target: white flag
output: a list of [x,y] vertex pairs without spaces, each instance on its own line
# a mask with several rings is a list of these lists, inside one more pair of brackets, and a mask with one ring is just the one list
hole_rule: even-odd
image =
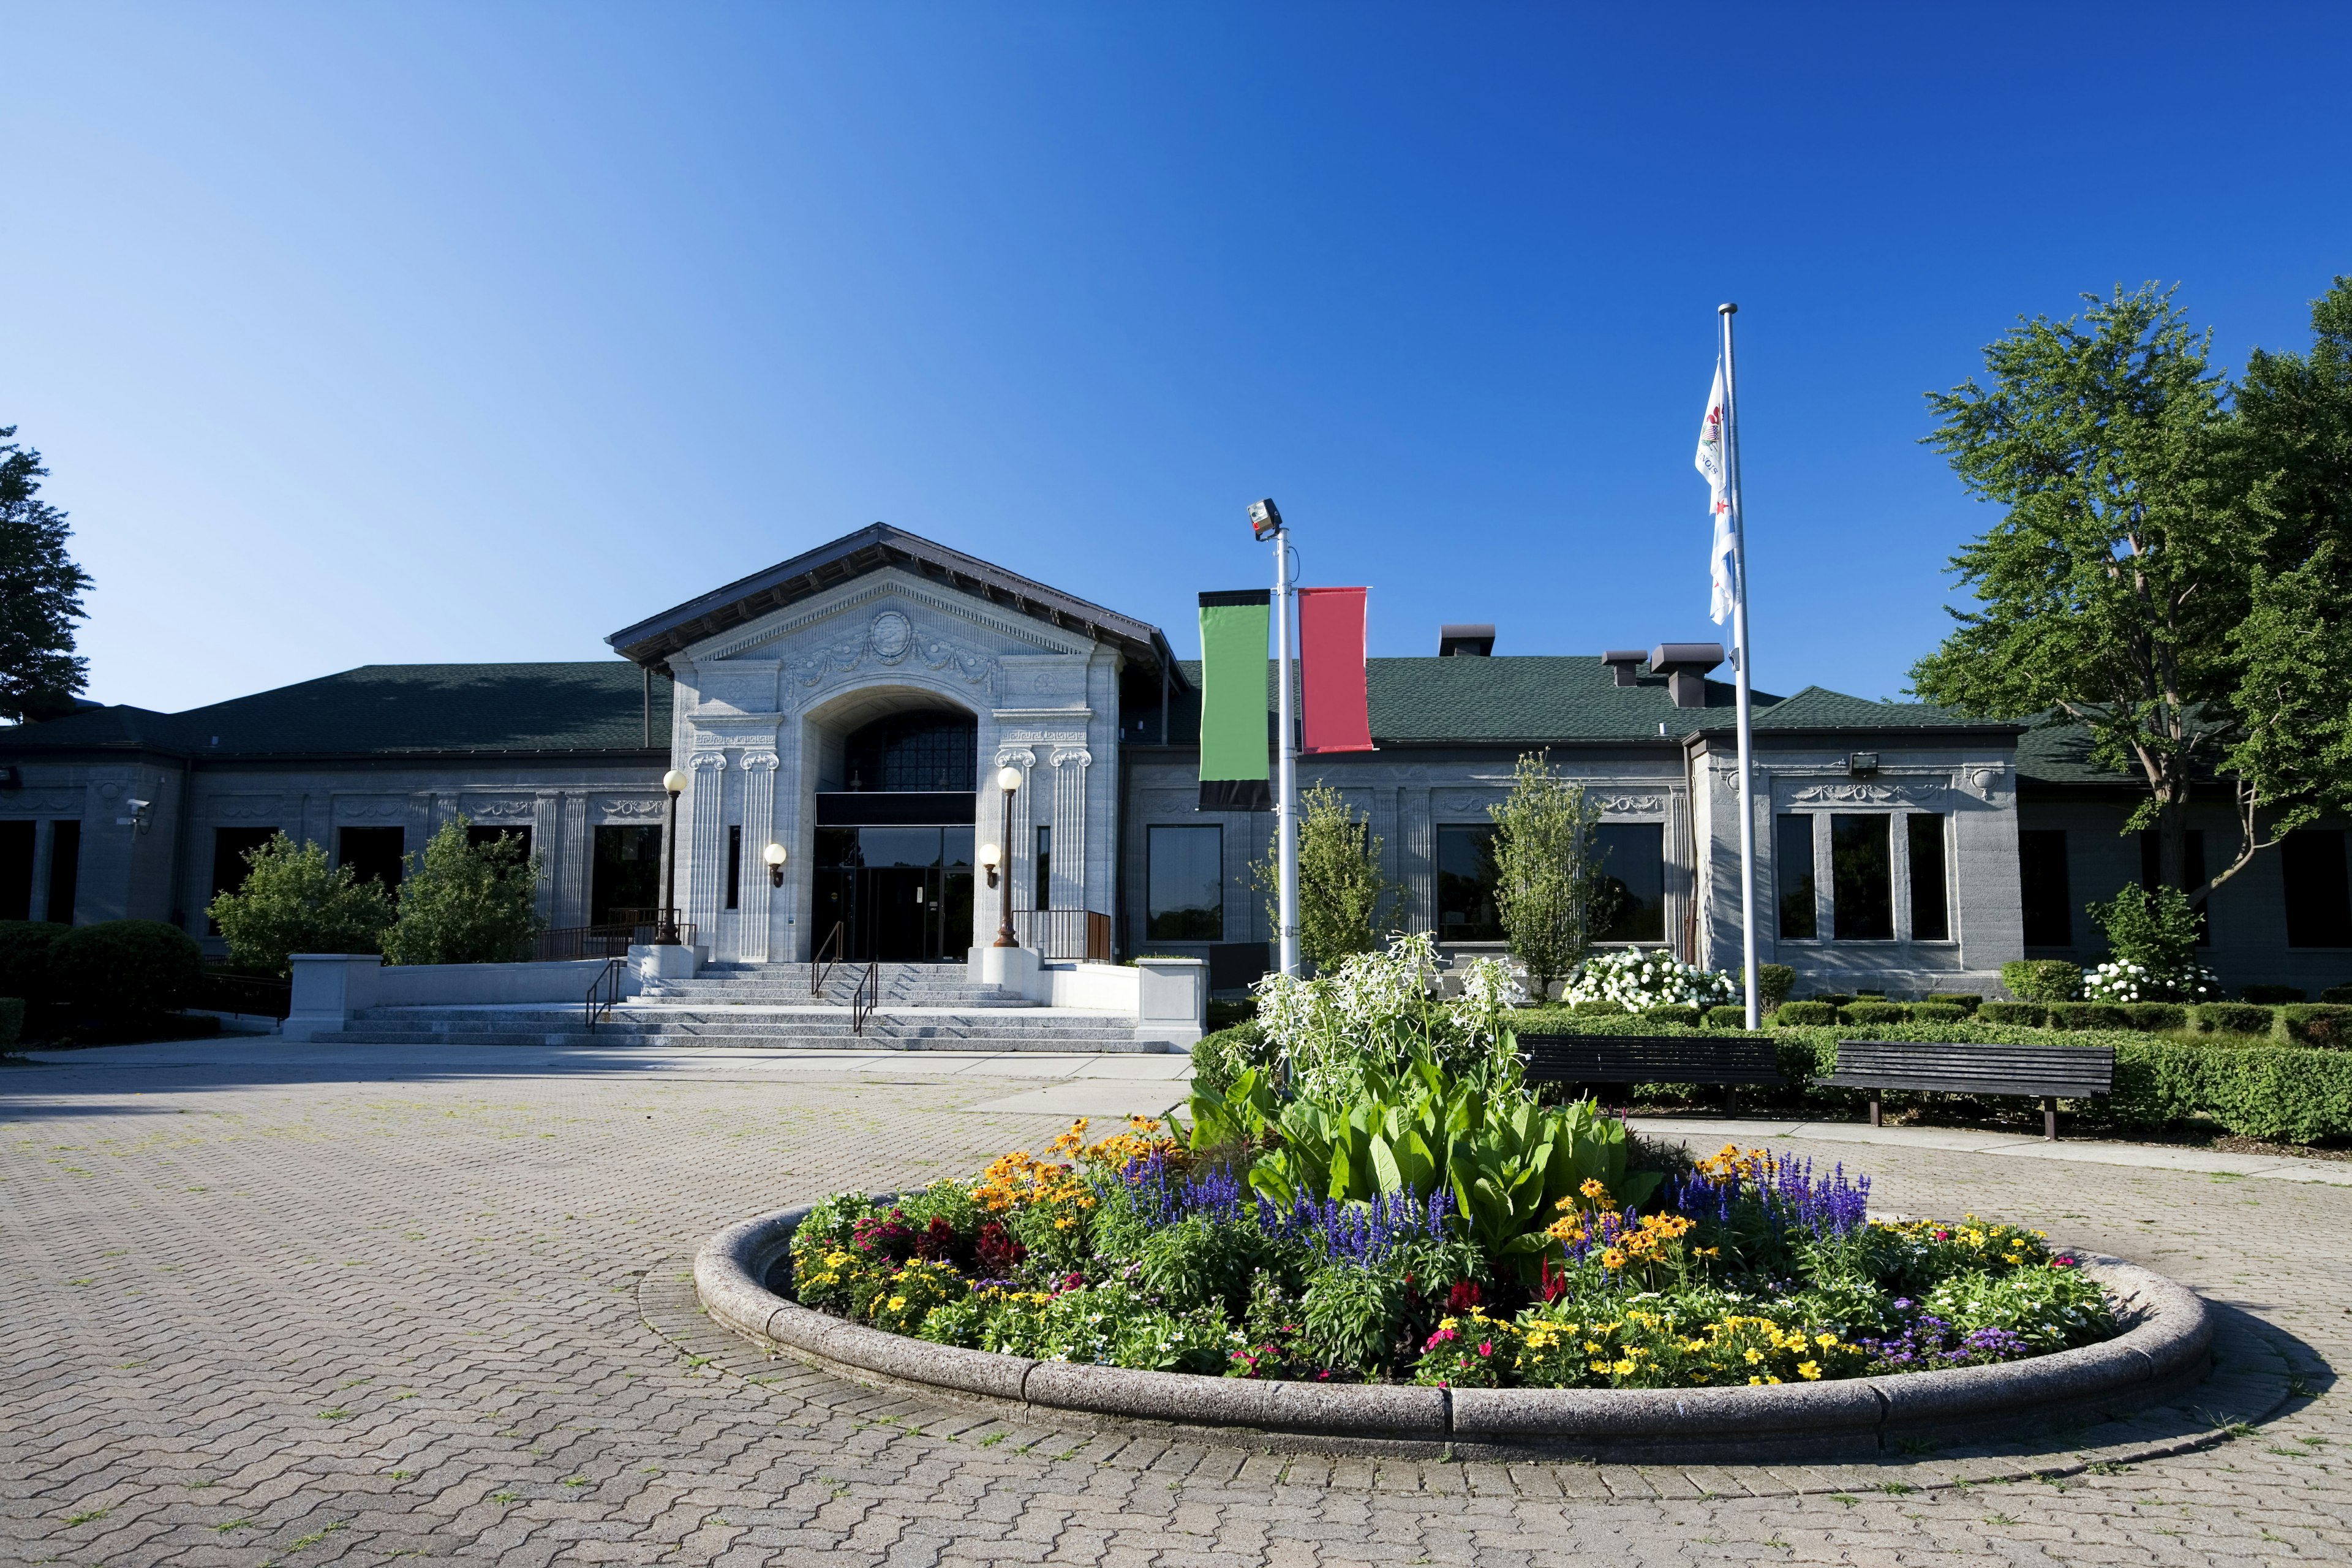
[[1712,590],[1710,613],[1715,623],[1721,625],[1733,609],[1734,549],[1725,446],[1725,391],[1721,362],[1717,363],[1695,458],[1695,468],[1709,483],[1713,525],[1710,559]]

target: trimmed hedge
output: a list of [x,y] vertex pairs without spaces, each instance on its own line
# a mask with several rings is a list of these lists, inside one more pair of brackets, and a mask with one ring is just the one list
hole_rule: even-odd
[[1710,1027],[1740,1029],[1745,1032],[1746,1012],[1744,1004],[1714,1005],[1705,1011],[1702,1022]]
[[2123,1005],[2130,1027],[2150,1033],[2183,1030],[2189,1026],[2189,1010],[2184,1005],[2170,1003],[2137,1003]]
[[1907,1010],[1910,1021],[1916,1023],[1951,1024],[1966,1020],[1971,1012],[1969,1008],[1954,1004],[1932,1000],[1910,1005]]
[[76,927],[57,941],[47,955],[48,978],[58,997],[71,1006],[110,1018],[132,1018],[182,1008],[201,979],[204,960],[197,942],[180,927],[159,921],[124,920]]
[[1695,1005],[1671,1005],[1646,1010],[1642,1016],[1645,1020],[1663,1025],[1675,1025],[1696,1028],[1702,1024],[1701,1010]]
[[2352,1005],[2319,1004],[2295,1004],[2277,1007],[2277,1033],[2286,1043],[2340,1050],[2352,1045]]
[[1839,1010],[1840,1016],[1846,1022],[1858,1026],[1873,1027],[1906,1022],[1909,1018],[1909,1009],[1904,1005],[1882,1001],[1873,1002],[1857,1001]]
[[2053,1029],[2079,1030],[2120,1030],[2131,1028],[2131,1022],[2123,1006],[2112,1004],[2084,1002],[2060,1002],[2052,1004],[2048,1009],[2048,1026]]
[[1853,994],[1830,992],[1828,993],[1817,993],[1811,999],[1825,1003],[1834,1008],[1841,1008],[1852,1004],[1859,998]]
[[2352,1005],[2352,984],[2326,987],[2321,992],[2319,1001],[2324,1004],[2343,1005]]
[[2018,1001],[2056,1003],[2073,1000],[2080,992],[2083,971],[2070,960],[2021,960],[2006,963],[2001,966],[2002,984]]
[[27,1005],[23,999],[15,997],[0,997],[0,1052],[11,1051],[22,1038],[22,1028]]
[[1966,1014],[1974,1015],[1986,999],[1977,993],[1934,993],[1926,996],[1925,1000],[1927,1004],[1958,1006]]
[[2269,1035],[2273,1027],[2273,1013],[2269,1007],[2251,1004],[2221,1002],[2200,1005],[2191,1009],[2193,1026],[2200,1033],[2252,1036]]
[[47,921],[0,921],[0,996],[17,998],[35,1004],[49,999],[47,958],[56,942],[73,929],[69,924]]
[[1768,1010],[1774,1008],[1788,999],[1796,981],[1796,972],[1791,965],[1769,963],[1759,965],[1757,973],[1759,1006]]
[[1774,1026],[1832,1026],[1837,1022],[1837,1008],[1826,1001],[1809,999],[1783,1003],[1774,1013],[1771,1020]]
[[2306,1002],[2307,994],[2305,989],[2294,986],[2274,984],[2252,984],[2241,987],[2240,999],[2246,1003],[2263,1005],[2301,1004]]
[[2042,1004],[2021,1002],[1986,1002],[1978,1011],[1977,1018],[1985,1024],[2019,1027],[2039,1027],[2046,1024],[2047,1009]]

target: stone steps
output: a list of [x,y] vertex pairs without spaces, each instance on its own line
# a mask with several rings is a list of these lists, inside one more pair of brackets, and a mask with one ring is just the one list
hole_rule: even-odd
[[567,1026],[463,1030],[402,1027],[362,1022],[314,1037],[320,1044],[559,1047],[615,1048],[699,1045],[780,1050],[829,1050],[848,1053],[885,1051],[1034,1052],[1075,1054],[1160,1052],[1169,1048],[1160,1041],[1136,1041],[1131,1027],[1107,1034],[1044,1032],[1003,1036],[979,1029],[947,1028],[886,1034],[872,1030],[861,1037],[847,1031],[820,1033],[789,1030],[757,1032],[713,1031],[691,1027],[650,1031],[601,1025],[592,1032],[575,1021]]

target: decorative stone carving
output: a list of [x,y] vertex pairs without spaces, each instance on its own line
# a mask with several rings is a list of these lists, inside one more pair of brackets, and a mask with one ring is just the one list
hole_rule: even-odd
[[205,807],[204,814],[209,819],[221,822],[245,822],[272,820],[281,817],[283,811],[283,797],[270,796],[232,797],[215,800]]
[[353,823],[380,822],[404,822],[409,813],[409,803],[404,797],[338,797],[334,803],[334,814],[337,821]]
[[911,578],[889,573],[814,605],[705,650],[702,658],[729,659],[880,601],[895,600],[924,606],[997,637],[1052,653],[1082,652],[1086,639],[1078,634],[1042,625],[1024,616],[996,615],[953,591],[938,591]]
[[875,657],[886,665],[895,665],[905,658],[915,642],[914,626],[906,616],[895,610],[886,610],[874,616],[869,628],[868,644]]
[[630,820],[657,820],[663,816],[667,802],[662,798],[641,799],[606,798],[596,801],[595,811],[601,817]]
[[1794,790],[1790,798],[1795,804],[1895,805],[1916,802],[1942,792],[1942,785],[1907,784],[1859,781],[1812,784]]
[[1662,794],[1632,795],[1628,794],[1596,794],[1591,797],[1599,810],[1607,816],[1654,816],[1663,814],[1667,808],[1667,797]]
[[461,807],[462,813],[475,822],[518,822],[534,817],[537,802],[531,798],[493,798],[469,797]]
[[[812,690],[856,671],[869,660],[893,668],[911,658],[925,668],[980,688],[993,697],[1003,681],[1002,665],[993,656],[960,647],[943,637],[923,638],[908,618],[892,610],[877,616],[856,642],[840,642],[787,664],[788,678],[803,690]],[[896,647],[896,651],[885,654],[885,647]]]
[[0,793],[0,813],[51,815],[67,814],[80,810],[85,801],[79,790],[53,790],[49,791],[23,791]]
[[1993,794],[2004,781],[2006,770],[2000,765],[1978,765],[1961,770],[1959,788],[1981,800],[1990,802]]

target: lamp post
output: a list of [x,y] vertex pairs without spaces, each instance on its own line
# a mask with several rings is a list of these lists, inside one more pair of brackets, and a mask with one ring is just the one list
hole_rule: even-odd
[[679,770],[670,769],[664,774],[661,783],[668,796],[667,826],[666,834],[666,861],[663,900],[655,941],[656,945],[680,945],[674,895],[677,807],[678,799],[688,782],[687,775]]
[[[1008,865],[1002,876],[996,876],[992,867],[992,878],[1000,884],[1001,921],[993,946],[1000,948],[1018,947],[1012,922],[1011,881]],[[1000,769],[995,780],[1003,796],[1002,836],[1000,843],[1009,845],[1011,841],[1011,814],[1013,798],[1022,781],[1020,771],[1008,765]]]

